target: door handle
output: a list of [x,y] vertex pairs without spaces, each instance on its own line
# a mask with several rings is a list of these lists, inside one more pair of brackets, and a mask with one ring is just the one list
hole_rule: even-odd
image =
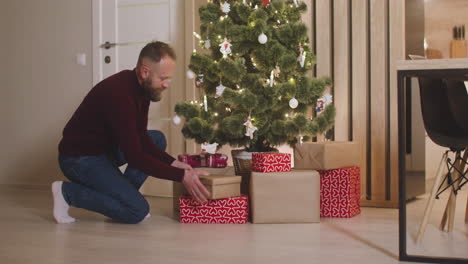
[[[108,49],[112,48],[116,46],[123,46],[140,45],[145,45],[151,41],[133,42],[114,43],[107,41],[106,42],[100,45],[100,48]],[[169,41],[166,41],[166,43],[169,43]]]
[[101,45],[100,44],[100,48],[109,49],[116,46],[118,44],[116,43],[111,43],[108,41],[107,41]]

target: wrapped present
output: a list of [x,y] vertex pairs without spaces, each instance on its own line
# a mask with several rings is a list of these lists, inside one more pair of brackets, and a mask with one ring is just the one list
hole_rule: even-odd
[[335,217],[348,218],[360,214],[361,211],[360,206],[360,168],[355,166],[355,167],[342,168],[338,169],[319,171],[321,184],[320,193],[321,204],[320,205],[320,213],[321,217]]
[[243,224],[247,223],[248,211],[248,199],[246,195],[241,195],[243,196],[211,200],[204,204],[200,204],[191,197],[183,196],[179,197],[180,205],[180,222],[185,223],[202,223],[225,224]]
[[[230,186],[224,186],[220,185],[210,190],[211,187],[205,185],[209,190],[211,195],[216,195],[215,197],[222,198],[223,195],[228,194],[226,197],[235,196],[239,196],[237,189],[238,187],[240,190],[240,185],[241,177],[235,175],[234,167],[228,167],[224,168],[201,168],[199,169],[210,173],[210,177],[216,176],[219,177],[229,177],[231,182]],[[173,207],[176,212],[179,212],[179,197],[185,195],[189,195],[183,184],[178,182],[173,182]],[[214,180],[219,183],[226,181],[220,180]],[[202,177],[208,177],[203,175],[200,179],[203,184]],[[209,180],[205,180],[205,184],[208,184]],[[238,181],[238,183],[234,182]]]
[[252,153],[252,171],[259,172],[286,172],[291,171],[291,154],[285,153]]
[[308,142],[301,144],[297,144],[294,149],[294,160],[295,168],[302,169],[325,170],[356,166],[360,165],[359,145],[355,142],[340,142],[329,141],[325,142]]
[[219,168],[223,168],[227,166],[227,162],[228,158],[227,155],[217,153],[215,154],[210,154],[206,153],[208,154],[200,154],[194,155],[184,154],[178,155],[178,160],[182,162],[186,163],[192,166],[193,167],[202,167]]
[[253,223],[295,223],[316,222],[320,222],[320,177],[318,171],[308,170],[298,170],[294,169],[289,172],[282,172],[268,173],[252,172],[251,176],[250,193],[250,205]]
[[228,159],[227,155],[217,153],[215,154],[206,154],[205,157],[205,166],[211,168],[222,168],[227,167],[227,163]]
[[202,167],[202,158],[203,160],[203,164],[204,166],[205,159],[200,155],[196,155],[180,154],[182,155],[178,155],[178,160],[182,162],[186,163],[192,166],[193,167]]

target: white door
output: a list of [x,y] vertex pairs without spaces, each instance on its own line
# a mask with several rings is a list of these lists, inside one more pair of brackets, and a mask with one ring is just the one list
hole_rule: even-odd
[[[162,41],[172,45],[180,59],[184,57],[184,20],[180,19],[184,14],[184,0],[93,0],[93,85],[105,78],[124,69],[131,69],[135,67],[140,50],[147,43],[154,40]],[[168,141],[168,152],[174,154],[184,152],[180,132],[180,127],[174,127],[169,120],[173,115],[175,102],[184,99],[185,82],[183,59],[177,65],[173,83],[170,89],[165,92],[161,102],[151,104],[149,115],[148,129],[157,129],[163,131]],[[150,177],[140,191],[149,195],[172,196],[172,182]]]

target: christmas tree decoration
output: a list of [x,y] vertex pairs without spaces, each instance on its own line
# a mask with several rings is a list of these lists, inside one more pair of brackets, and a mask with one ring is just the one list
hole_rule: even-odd
[[197,77],[197,79],[195,83],[196,87],[199,88],[200,88],[202,84],[204,81],[204,74],[199,74]]
[[304,49],[300,43],[299,46],[299,55],[297,59],[299,62],[302,68],[304,68],[306,56],[306,51],[305,53]]
[[330,94],[325,94],[322,98],[325,105],[326,106],[330,105],[333,101],[332,98],[334,97]]
[[268,38],[263,32],[259,35],[258,40],[258,42],[261,44],[265,44],[268,40]]
[[279,66],[277,64],[274,71],[274,76],[277,78],[279,78],[281,71]]
[[[332,83],[327,77],[315,78],[308,74],[313,69],[315,58],[311,50],[307,26],[300,20],[308,6],[302,1],[284,0],[265,1],[255,0],[213,0],[199,8],[200,27],[198,31],[201,46],[206,45],[202,52],[193,52],[188,67],[192,72],[191,79],[195,78],[200,85],[195,98],[177,103],[175,109],[176,114],[183,119],[182,133],[185,138],[194,140],[198,145],[207,142],[216,142],[221,146],[242,147],[249,152],[264,152],[286,143],[292,146],[299,144],[301,135],[305,138],[313,137],[328,130],[333,126],[335,112],[334,103],[327,104],[331,98],[322,95]],[[307,111],[318,106],[321,115],[312,115]],[[203,75],[203,84],[201,82],[199,75]]]
[[317,115],[323,112],[325,108],[325,104],[322,98],[321,98],[319,99],[318,99],[316,104],[315,111]]
[[222,4],[221,5],[222,12],[226,14],[227,16],[230,11],[230,4],[227,2],[225,2]]
[[187,78],[190,79],[194,79],[196,75],[195,74],[192,70],[188,70],[186,74]]
[[211,144],[209,144],[206,142],[201,145],[201,152],[204,153],[215,154],[216,152],[217,147],[219,144],[215,142]]
[[250,116],[249,116],[247,121],[244,124],[245,127],[246,125],[246,131],[245,136],[247,136],[251,138],[249,139],[253,139],[253,135],[254,133],[258,128],[256,127],[252,124]]
[[289,104],[290,108],[294,109],[298,107],[298,100],[296,98],[292,98],[289,102]]
[[293,1],[296,8],[298,8],[299,7],[298,0],[295,0]]
[[210,39],[206,39],[204,45],[205,48],[208,49],[211,47],[211,40]]
[[208,112],[208,108],[207,97],[205,94],[203,98],[204,102],[203,103],[205,112]]
[[223,58],[227,58],[227,54],[228,55],[232,53],[231,48],[232,44],[226,39],[228,38],[224,38],[224,41],[218,46],[222,47],[220,48],[220,52],[223,54]]
[[275,84],[275,70],[272,70],[270,74],[270,78],[268,82],[269,82],[270,87],[273,87]]
[[176,125],[179,125],[181,122],[181,118],[177,115],[176,115],[172,118],[172,122]]
[[226,88],[225,86],[220,83],[220,85],[216,87],[216,97],[218,97],[222,96],[223,93]]

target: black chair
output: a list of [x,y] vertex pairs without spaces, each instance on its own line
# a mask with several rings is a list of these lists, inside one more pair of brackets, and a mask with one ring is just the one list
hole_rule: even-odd
[[[460,106],[450,95],[449,99],[448,85],[452,83],[441,79],[425,77],[419,79],[421,106],[423,121],[426,132],[430,139],[438,145],[448,148],[443,157],[448,171],[445,175],[439,172],[440,164],[436,177],[429,199],[427,203],[423,219],[416,240],[419,241],[422,237],[434,203],[434,199],[438,199],[440,194],[448,189],[452,190],[447,207],[444,214],[441,225],[443,230],[448,218],[448,230],[450,233],[453,229],[456,195],[459,190],[466,182],[466,172],[463,171],[466,164],[468,151],[466,151],[462,159],[461,154],[468,146],[468,133],[456,119],[454,110],[459,110]],[[449,152],[455,152],[455,159],[453,162],[448,156]],[[463,109],[464,113],[467,111]]]
[[[468,134],[468,89],[464,82],[459,80],[447,80],[447,89],[449,101],[451,110],[455,119],[459,126],[463,128],[466,134]],[[468,223],[468,198],[467,201],[465,216],[465,223]],[[465,176],[463,184],[461,182],[460,188],[465,185],[468,181]]]

